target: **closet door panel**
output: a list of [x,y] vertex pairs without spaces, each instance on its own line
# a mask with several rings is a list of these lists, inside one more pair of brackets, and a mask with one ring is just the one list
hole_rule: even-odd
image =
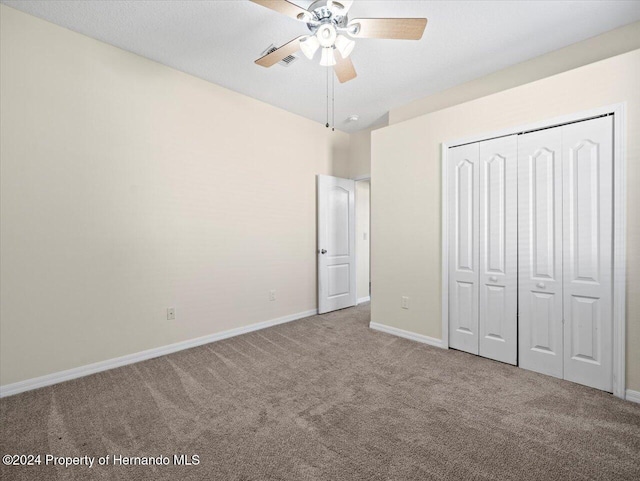
[[524,368],[561,378],[563,374],[562,287],[562,128],[553,128],[522,135],[518,138],[518,297],[519,325],[518,329],[519,365]]
[[478,355],[478,275],[479,271],[478,258],[479,253],[478,238],[478,191],[479,179],[478,166],[479,144],[473,144],[449,149],[448,163],[449,202],[449,343],[451,347]]
[[516,364],[517,358],[517,135],[480,142],[479,165],[479,242],[480,246],[479,305],[479,355],[511,364]]
[[613,166],[612,143],[613,126],[611,116],[563,126],[563,221],[564,323],[564,377],[569,380],[612,392],[612,307],[611,303],[612,287],[612,170]]

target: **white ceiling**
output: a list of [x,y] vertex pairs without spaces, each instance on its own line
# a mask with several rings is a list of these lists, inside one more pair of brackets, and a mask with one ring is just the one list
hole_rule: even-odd
[[[359,39],[352,56],[359,77],[343,85],[335,83],[336,129],[353,132],[381,122],[392,108],[593,36],[640,19],[640,1],[396,1],[377,1],[355,0],[349,17],[426,17],[430,20],[421,41]],[[293,38],[307,32],[306,25],[245,0],[200,1],[196,0],[38,0],[1,0],[5,4],[44,19],[324,124],[326,116],[326,76],[324,68],[303,56],[289,67],[274,66],[268,70],[252,63],[270,43],[280,46]],[[360,115],[357,123],[344,122],[352,114]],[[305,9],[311,2],[307,0],[293,0]]]

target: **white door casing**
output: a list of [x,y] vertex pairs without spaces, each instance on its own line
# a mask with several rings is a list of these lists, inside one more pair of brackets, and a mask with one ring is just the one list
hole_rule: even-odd
[[318,313],[324,313],[356,305],[357,296],[356,289],[355,222],[355,181],[324,175],[317,175],[318,228],[318,239],[317,243],[318,259]]
[[451,347],[478,355],[478,313],[479,244],[478,240],[479,210],[478,194],[479,182],[478,168],[479,162],[479,147],[477,143],[450,149],[449,168],[450,189],[449,248],[449,342]]
[[613,117],[603,117],[562,127],[563,143],[563,244],[564,378],[576,382],[610,392],[613,388],[612,369],[612,261],[613,205],[612,178],[613,170]]
[[479,354],[484,357],[515,365],[517,361],[517,223],[517,135],[480,142],[479,165],[479,246],[480,250],[479,263]]
[[562,378],[563,370],[562,283],[562,130],[555,127],[518,136],[518,261],[519,291],[518,295],[519,311],[519,365],[523,368]]

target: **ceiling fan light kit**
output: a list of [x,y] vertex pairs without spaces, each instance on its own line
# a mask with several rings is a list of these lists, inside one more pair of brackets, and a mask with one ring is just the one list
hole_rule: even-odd
[[315,33],[315,36],[318,40],[321,46],[325,48],[333,47],[337,36],[337,32],[335,26],[330,23],[325,23],[320,25]]
[[318,39],[314,36],[307,36],[300,40],[300,47],[302,52],[308,59],[312,60],[316,52],[320,46]]
[[[354,38],[372,38],[418,40],[422,37],[427,23],[427,18],[366,18],[349,20],[348,13],[354,0],[318,0],[312,3],[307,10],[287,0],[250,0],[253,2],[304,23],[312,34],[298,37],[255,61],[259,66],[270,67],[297,50],[301,50],[308,59],[313,59],[317,51],[321,48],[320,66],[333,67],[338,80],[343,83],[354,79],[357,75],[349,57],[355,46]],[[340,53],[336,57],[335,49]]]
[[336,49],[340,52],[342,58],[346,58],[350,55],[353,50],[355,46],[355,42],[344,35],[338,35],[336,39],[335,44]]
[[327,47],[329,48],[322,48],[322,54],[320,62],[320,65],[323,66],[327,67],[336,65],[336,61],[334,51],[332,47]]

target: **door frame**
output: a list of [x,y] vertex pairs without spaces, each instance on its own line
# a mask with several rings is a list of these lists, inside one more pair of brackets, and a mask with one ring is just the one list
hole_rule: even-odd
[[[357,274],[358,270],[357,255],[357,238],[356,241],[356,306],[366,302],[370,302],[371,298],[371,284],[369,287],[369,296],[362,298],[358,298],[357,293],[357,287],[358,283]],[[370,190],[371,188],[371,174],[366,174],[364,175],[357,176],[353,178],[353,179],[356,184],[361,181],[369,181]],[[371,197],[370,195],[369,204],[369,244],[371,245]],[[356,185],[355,198],[355,202],[356,206],[355,213],[355,222],[357,227],[358,210],[357,207],[358,203],[357,198],[358,198],[357,187]],[[370,248],[369,267],[369,278],[371,278],[371,250]]]
[[626,154],[625,150],[626,122],[626,102],[622,102],[523,125],[485,133],[441,143],[441,242],[442,264],[441,268],[442,310],[442,348],[449,349],[449,311],[448,304],[449,292],[448,288],[449,278],[448,273],[449,255],[448,234],[449,222],[447,161],[449,148],[516,134],[520,134],[586,120],[612,114],[614,118],[613,147],[613,258],[613,290],[612,297],[613,319],[613,394],[617,397],[625,399],[626,385],[625,347],[626,335],[626,181]]

